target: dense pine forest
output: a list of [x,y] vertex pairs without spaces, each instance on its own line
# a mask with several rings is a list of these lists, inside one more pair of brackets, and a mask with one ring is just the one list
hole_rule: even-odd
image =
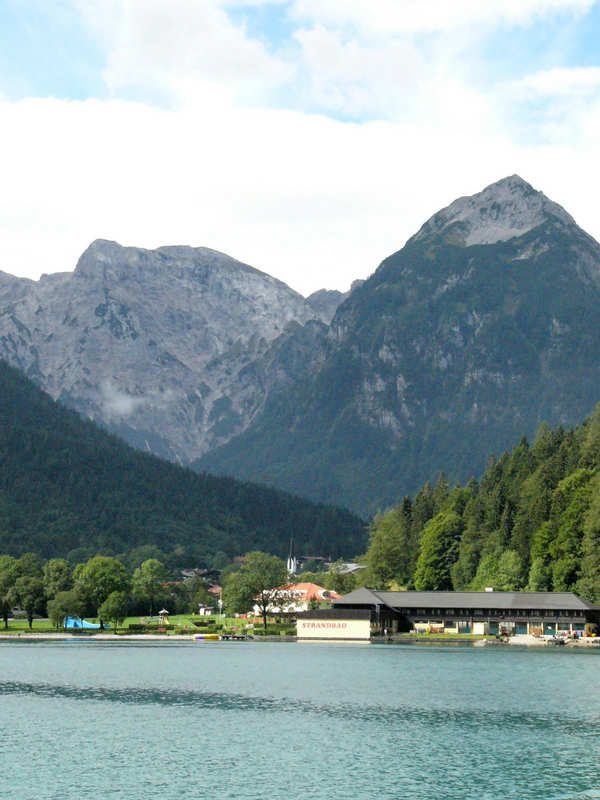
[[263,486],[196,473],[135,450],[90,422],[56,403],[19,372],[0,361],[0,553],[18,556],[31,551],[43,558],[67,557],[72,564],[96,555],[122,555],[141,547],[158,547],[172,566],[207,564],[219,551],[230,557],[256,548],[284,556],[293,535],[297,547],[307,554],[350,557],[365,549],[366,535],[364,521],[347,511],[310,501]]
[[375,587],[401,587],[419,590],[482,590],[489,586],[499,590],[559,591],[573,590],[588,600],[600,603],[600,404],[581,426],[571,430],[541,426],[532,445],[524,438],[514,450],[497,459],[491,458],[482,479],[450,488],[443,474],[434,487],[427,483],[414,498],[407,497],[395,508],[374,519],[367,557],[369,582]]

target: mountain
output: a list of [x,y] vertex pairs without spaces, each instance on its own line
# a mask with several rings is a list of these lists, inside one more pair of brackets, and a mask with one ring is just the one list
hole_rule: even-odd
[[198,460],[197,468],[255,479],[369,513],[393,504],[445,469],[451,481],[482,474],[489,453],[503,451],[526,434],[531,436],[543,420],[553,425],[574,423],[587,416],[600,395],[600,245],[576,225],[569,213],[514,174],[469,197],[461,198],[429,219],[401,250],[384,260],[377,270],[338,307],[315,359],[301,379],[281,393],[274,389],[245,432]]
[[337,309],[358,286],[362,285],[363,280],[358,279],[353,281],[350,290],[344,293],[334,290],[321,289],[308,296],[306,299],[307,304],[318,313],[323,321],[330,323]]
[[220,550],[230,557],[256,548],[285,556],[292,536],[299,551],[311,554],[352,557],[365,546],[364,522],[351,513],[315,503],[262,486],[200,474],[136,450],[52,400],[21,373],[0,361],[0,554],[20,555],[31,550],[43,557],[62,556],[81,561],[98,553],[109,555],[121,554],[149,544],[159,547],[169,563],[180,567],[206,563]]
[[[269,349],[291,324],[328,323],[342,294],[321,292],[309,302],[278,280],[209,248],[169,247],[145,250],[100,240],[93,243],[81,257],[74,272],[45,275],[37,282],[0,274],[0,356],[25,373],[53,397],[112,430],[136,446],[185,464],[245,429],[265,401],[272,381],[267,366],[274,358]],[[296,377],[283,365],[283,381]]]

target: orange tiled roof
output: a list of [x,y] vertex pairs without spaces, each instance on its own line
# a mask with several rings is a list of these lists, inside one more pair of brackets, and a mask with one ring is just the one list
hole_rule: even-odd
[[341,596],[332,590],[328,590],[323,587],[313,583],[303,583],[305,582],[293,584],[291,583],[281,588],[298,594],[303,598],[309,601],[314,599],[319,600],[335,600],[340,599]]

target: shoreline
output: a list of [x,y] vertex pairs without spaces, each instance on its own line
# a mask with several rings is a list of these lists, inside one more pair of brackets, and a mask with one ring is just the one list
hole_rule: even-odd
[[[171,643],[185,641],[210,642],[214,643],[222,640],[208,640],[196,639],[197,633],[171,635],[139,634],[119,634],[101,633],[80,635],[60,631],[55,633],[51,632],[30,632],[0,633],[0,641],[11,641],[15,640],[36,641],[44,640],[49,641],[117,642],[124,641],[152,641],[158,643],[167,642]],[[286,636],[260,636],[252,639],[240,640],[241,642],[250,641],[256,642],[267,641],[287,642],[296,641],[298,637]]]
[[[135,642],[137,641],[159,643],[196,642],[204,644],[205,640],[196,639],[196,633],[174,635],[136,634],[121,634],[101,633],[84,635],[67,633],[68,632],[20,632],[10,633],[0,632],[0,642],[19,641],[79,641],[101,643]],[[552,647],[556,646],[548,640],[525,635],[511,637],[506,641],[484,638],[466,641],[457,637],[426,639],[416,636],[389,639],[377,638],[362,643],[369,644],[380,644],[393,645],[414,644],[422,646],[453,645],[458,644],[473,647],[495,646],[517,646],[535,648]],[[600,637],[566,640],[564,647],[570,649],[581,649],[600,648]],[[261,636],[238,642],[305,642],[293,636]],[[310,643],[331,643],[333,640],[310,640]],[[337,644],[352,643],[344,640],[334,640]],[[207,640],[211,643],[217,643],[221,640]]]

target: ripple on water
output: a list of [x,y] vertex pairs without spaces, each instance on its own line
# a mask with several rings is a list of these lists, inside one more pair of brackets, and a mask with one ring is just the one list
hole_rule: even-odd
[[86,645],[0,646],[0,731],[3,761],[11,766],[0,786],[1,800],[63,800],[67,798],[171,799],[184,797],[257,798],[413,798],[417,800],[534,800],[599,800],[600,698],[591,688],[597,681],[599,660],[542,653],[454,649],[315,647],[310,649],[279,645],[160,647]]

